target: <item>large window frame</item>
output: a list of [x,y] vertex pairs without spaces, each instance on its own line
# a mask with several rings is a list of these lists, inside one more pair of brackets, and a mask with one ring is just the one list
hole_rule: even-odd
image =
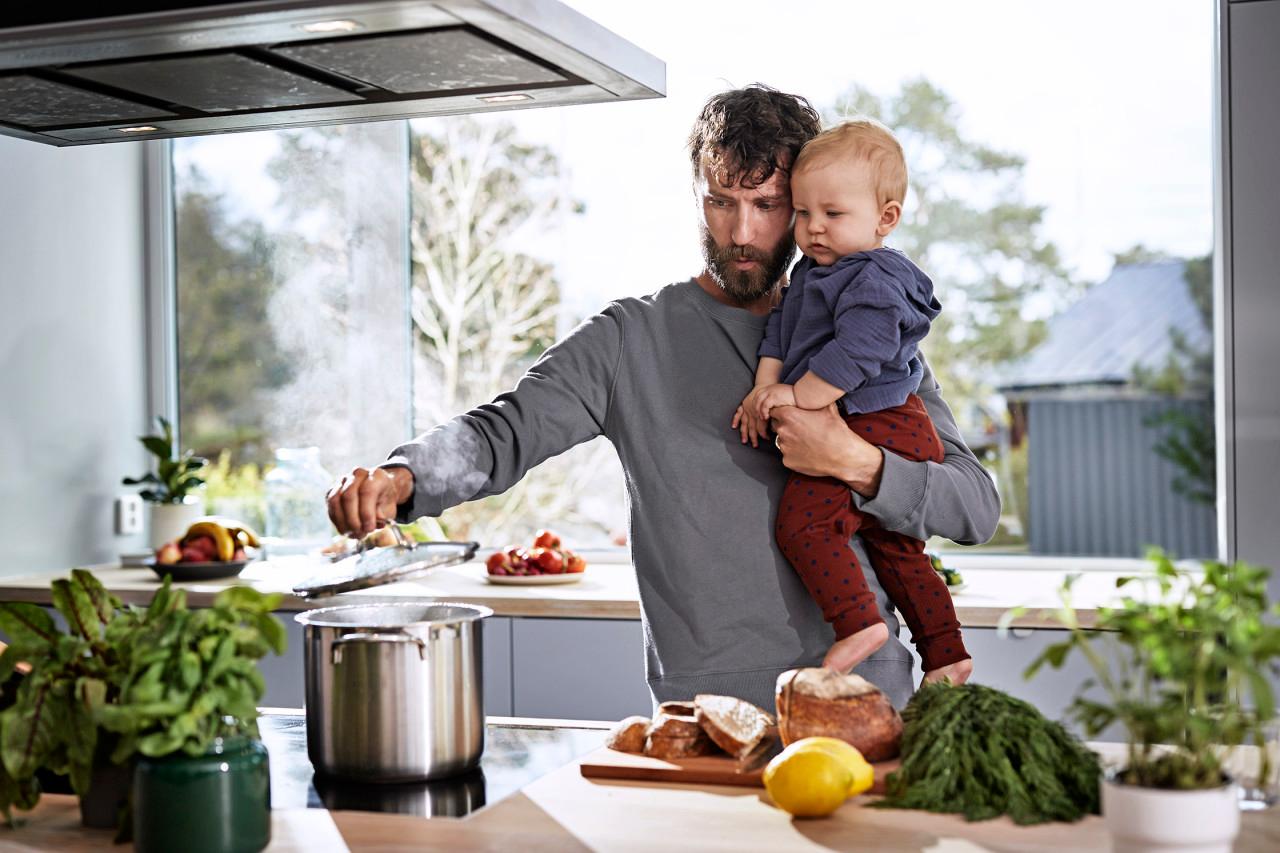
[[[1213,136],[1213,328],[1217,501],[1215,509],[1218,559],[1231,562],[1237,556],[1235,452],[1236,409],[1233,362],[1235,347],[1232,319],[1230,211],[1230,154],[1226,136],[1230,123],[1227,68],[1230,58],[1222,35],[1225,0],[1220,0],[1214,22],[1215,62],[1211,127]],[[148,394],[149,414],[169,418],[179,431],[176,317],[175,218],[172,140],[145,142],[145,250],[147,254],[146,294]],[[1065,571],[1126,571],[1141,567],[1146,561],[1134,558],[1010,555],[950,551],[946,559],[960,569],[1011,569],[1059,573]],[[627,562],[626,549],[608,550],[591,551],[596,562]]]

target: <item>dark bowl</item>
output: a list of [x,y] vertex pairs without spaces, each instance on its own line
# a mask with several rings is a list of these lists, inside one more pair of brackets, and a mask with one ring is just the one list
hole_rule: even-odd
[[247,565],[251,563],[253,559],[221,562],[182,562],[165,565],[157,564],[154,559],[146,560],[146,565],[162,579],[168,576],[174,581],[198,581],[230,578],[238,576]]

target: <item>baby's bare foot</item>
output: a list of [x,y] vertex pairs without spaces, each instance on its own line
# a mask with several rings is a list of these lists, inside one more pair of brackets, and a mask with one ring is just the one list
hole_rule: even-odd
[[825,656],[823,666],[841,673],[847,673],[886,643],[888,638],[888,631],[884,623],[876,623],[834,643]]
[[973,668],[972,659],[965,659],[928,672],[924,675],[924,683],[931,683],[945,678],[953,685],[964,684],[972,674]]

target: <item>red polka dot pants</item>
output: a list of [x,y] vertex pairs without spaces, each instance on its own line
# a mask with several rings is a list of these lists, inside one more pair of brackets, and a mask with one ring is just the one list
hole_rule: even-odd
[[[921,540],[883,529],[876,519],[855,509],[848,486],[832,478],[816,478],[793,473],[783,495],[776,522],[776,541],[841,639],[883,621],[849,540],[854,533],[859,534],[882,587],[907,624],[927,672],[970,657],[964,647],[951,598],[943,580],[932,567]],[[870,443],[913,460],[943,461],[944,451],[920,397],[912,394],[901,407],[845,417],[850,428]]]

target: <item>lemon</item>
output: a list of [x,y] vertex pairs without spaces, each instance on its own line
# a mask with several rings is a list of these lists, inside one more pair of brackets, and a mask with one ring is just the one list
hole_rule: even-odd
[[851,772],[852,780],[848,796],[854,796],[865,792],[871,788],[874,781],[874,769],[857,748],[839,738],[815,736],[801,739],[786,747],[788,751],[792,750],[799,751],[811,749],[825,750],[837,758]]
[[793,750],[789,747],[769,762],[763,775],[765,787],[774,803],[785,811],[797,817],[819,817],[829,815],[845,801],[853,784],[852,774],[842,761],[827,749],[813,748]]

